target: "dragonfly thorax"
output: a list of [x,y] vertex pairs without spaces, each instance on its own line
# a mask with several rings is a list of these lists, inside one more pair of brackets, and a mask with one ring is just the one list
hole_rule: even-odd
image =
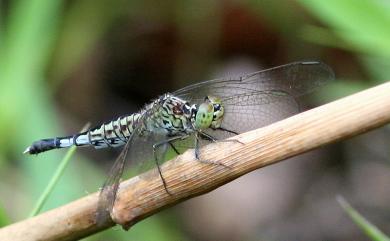
[[220,128],[224,113],[224,109],[222,104],[220,98],[212,96],[206,96],[203,103],[190,105],[187,101],[167,93],[166,95],[162,96],[157,100],[158,104],[152,104],[152,106],[159,106],[159,111],[153,111],[157,116],[153,119],[154,124],[147,127],[147,129],[159,132],[164,132],[170,135],[175,135],[181,133],[192,133],[199,130],[204,130],[209,128],[216,129]]
[[167,95],[162,96],[151,105],[159,107],[157,111],[154,110],[150,111],[154,114],[147,128],[152,131],[165,133],[169,135],[175,135],[179,133],[184,133],[193,132],[191,121],[192,112],[191,107],[188,102],[181,99],[170,94],[165,94]]

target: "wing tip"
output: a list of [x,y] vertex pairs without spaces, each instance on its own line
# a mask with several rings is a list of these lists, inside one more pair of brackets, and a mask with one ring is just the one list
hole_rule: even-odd
[[311,60],[313,61],[307,60],[309,61],[304,61],[298,62],[299,64],[304,65],[316,65],[322,69],[322,70],[326,71],[328,80],[332,80],[335,79],[335,74],[333,70],[330,66],[325,63],[321,61],[315,60]]
[[306,65],[313,65],[322,64],[322,62],[320,61],[303,61],[298,63],[301,63],[299,64]]

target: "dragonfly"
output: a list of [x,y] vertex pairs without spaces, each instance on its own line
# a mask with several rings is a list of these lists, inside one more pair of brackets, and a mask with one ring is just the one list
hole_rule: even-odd
[[203,160],[200,150],[202,146],[210,142],[222,141],[232,136],[257,128],[264,126],[297,113],[300,109],[298,98],[313,91],[335,77],[331,68],[322,62],[314,61],[305,62],[296,62],[236,77],[216,79],[197,83],[160,96],[146,105],[139,112],[117,118],[81,133],[68,136],[43,139],[34,142],[25,150],[25,154],[36,154],[54,149],[75,146],[92,146],[98,149],[110,147],[124,147],[109,172],[108,177],[100,191],[97,212],[97,220],[104,220],[109,216],[114,204],[121,179],[128,158],[134,164],[143,160],[153,160],[166,192],[171,194],[160,167],[168,150],[172,150],[178,155],[187,148],[194,148],[194,154],[197,160],[206,164],[223,165],[209,160]]

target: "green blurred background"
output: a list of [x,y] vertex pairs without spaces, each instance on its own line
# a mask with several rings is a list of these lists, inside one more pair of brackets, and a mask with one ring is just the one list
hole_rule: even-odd
[[[149,100],[161,94],[198,81],[217,77],[222,74],[257,70],[299,60],[321,60],[332,66],[338,79],[316,93],[316,104],[323,103],[390,80],[390,1],[382,0],[317,0],[175,1],[74,0],[70,1],[28,0],[2,1],[0,8],[0,227],[26,218],[49,181],[65,152],[61,150],[50,152],[37,156],[25,156],[21,153],[33,140],[75,133],[88,121],[95,125],[121,115],[134,112]],[[117,227],[85,239],[92,240],[367,240],[345,215],[335,200],[336,194],[342,194],[367,217],[389,234],[390,176],[389,128],[385,127],[360,136],[249,174],[206,195],[193,199],[164,211],[138,224],[127,232]],[[55,208],[99,189],[118,151],[82,149],[74,156],[64,175],[45,204],[44,210]]]

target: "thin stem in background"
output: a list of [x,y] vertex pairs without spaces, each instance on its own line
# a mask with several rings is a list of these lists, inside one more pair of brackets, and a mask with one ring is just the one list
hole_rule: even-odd
[[[43,192],[40,196],[33,209],[29,215],[29,217],[32,217],[38,214],[41,210],[44,204],[54,189],[55,186],[58,182],[60,178],[63,174],[71,158],[74,154],[76,150],[76,146],[72,146],[67,152],[63,159],[61,161],[54,174]],[[85,131],[89,128],[90,124],[91,123],[87,123],[82,129],[81,132]]]
[[366,219],[349,204],[342,196],[338,196],[337,199],[338,202],[344,210],[350,217],[354,222],[355,224],[359,226],[364,233],[372,240],[377,241],[390,241],[390,238],[388,237],[381,231],[375,226],[372,224]]

